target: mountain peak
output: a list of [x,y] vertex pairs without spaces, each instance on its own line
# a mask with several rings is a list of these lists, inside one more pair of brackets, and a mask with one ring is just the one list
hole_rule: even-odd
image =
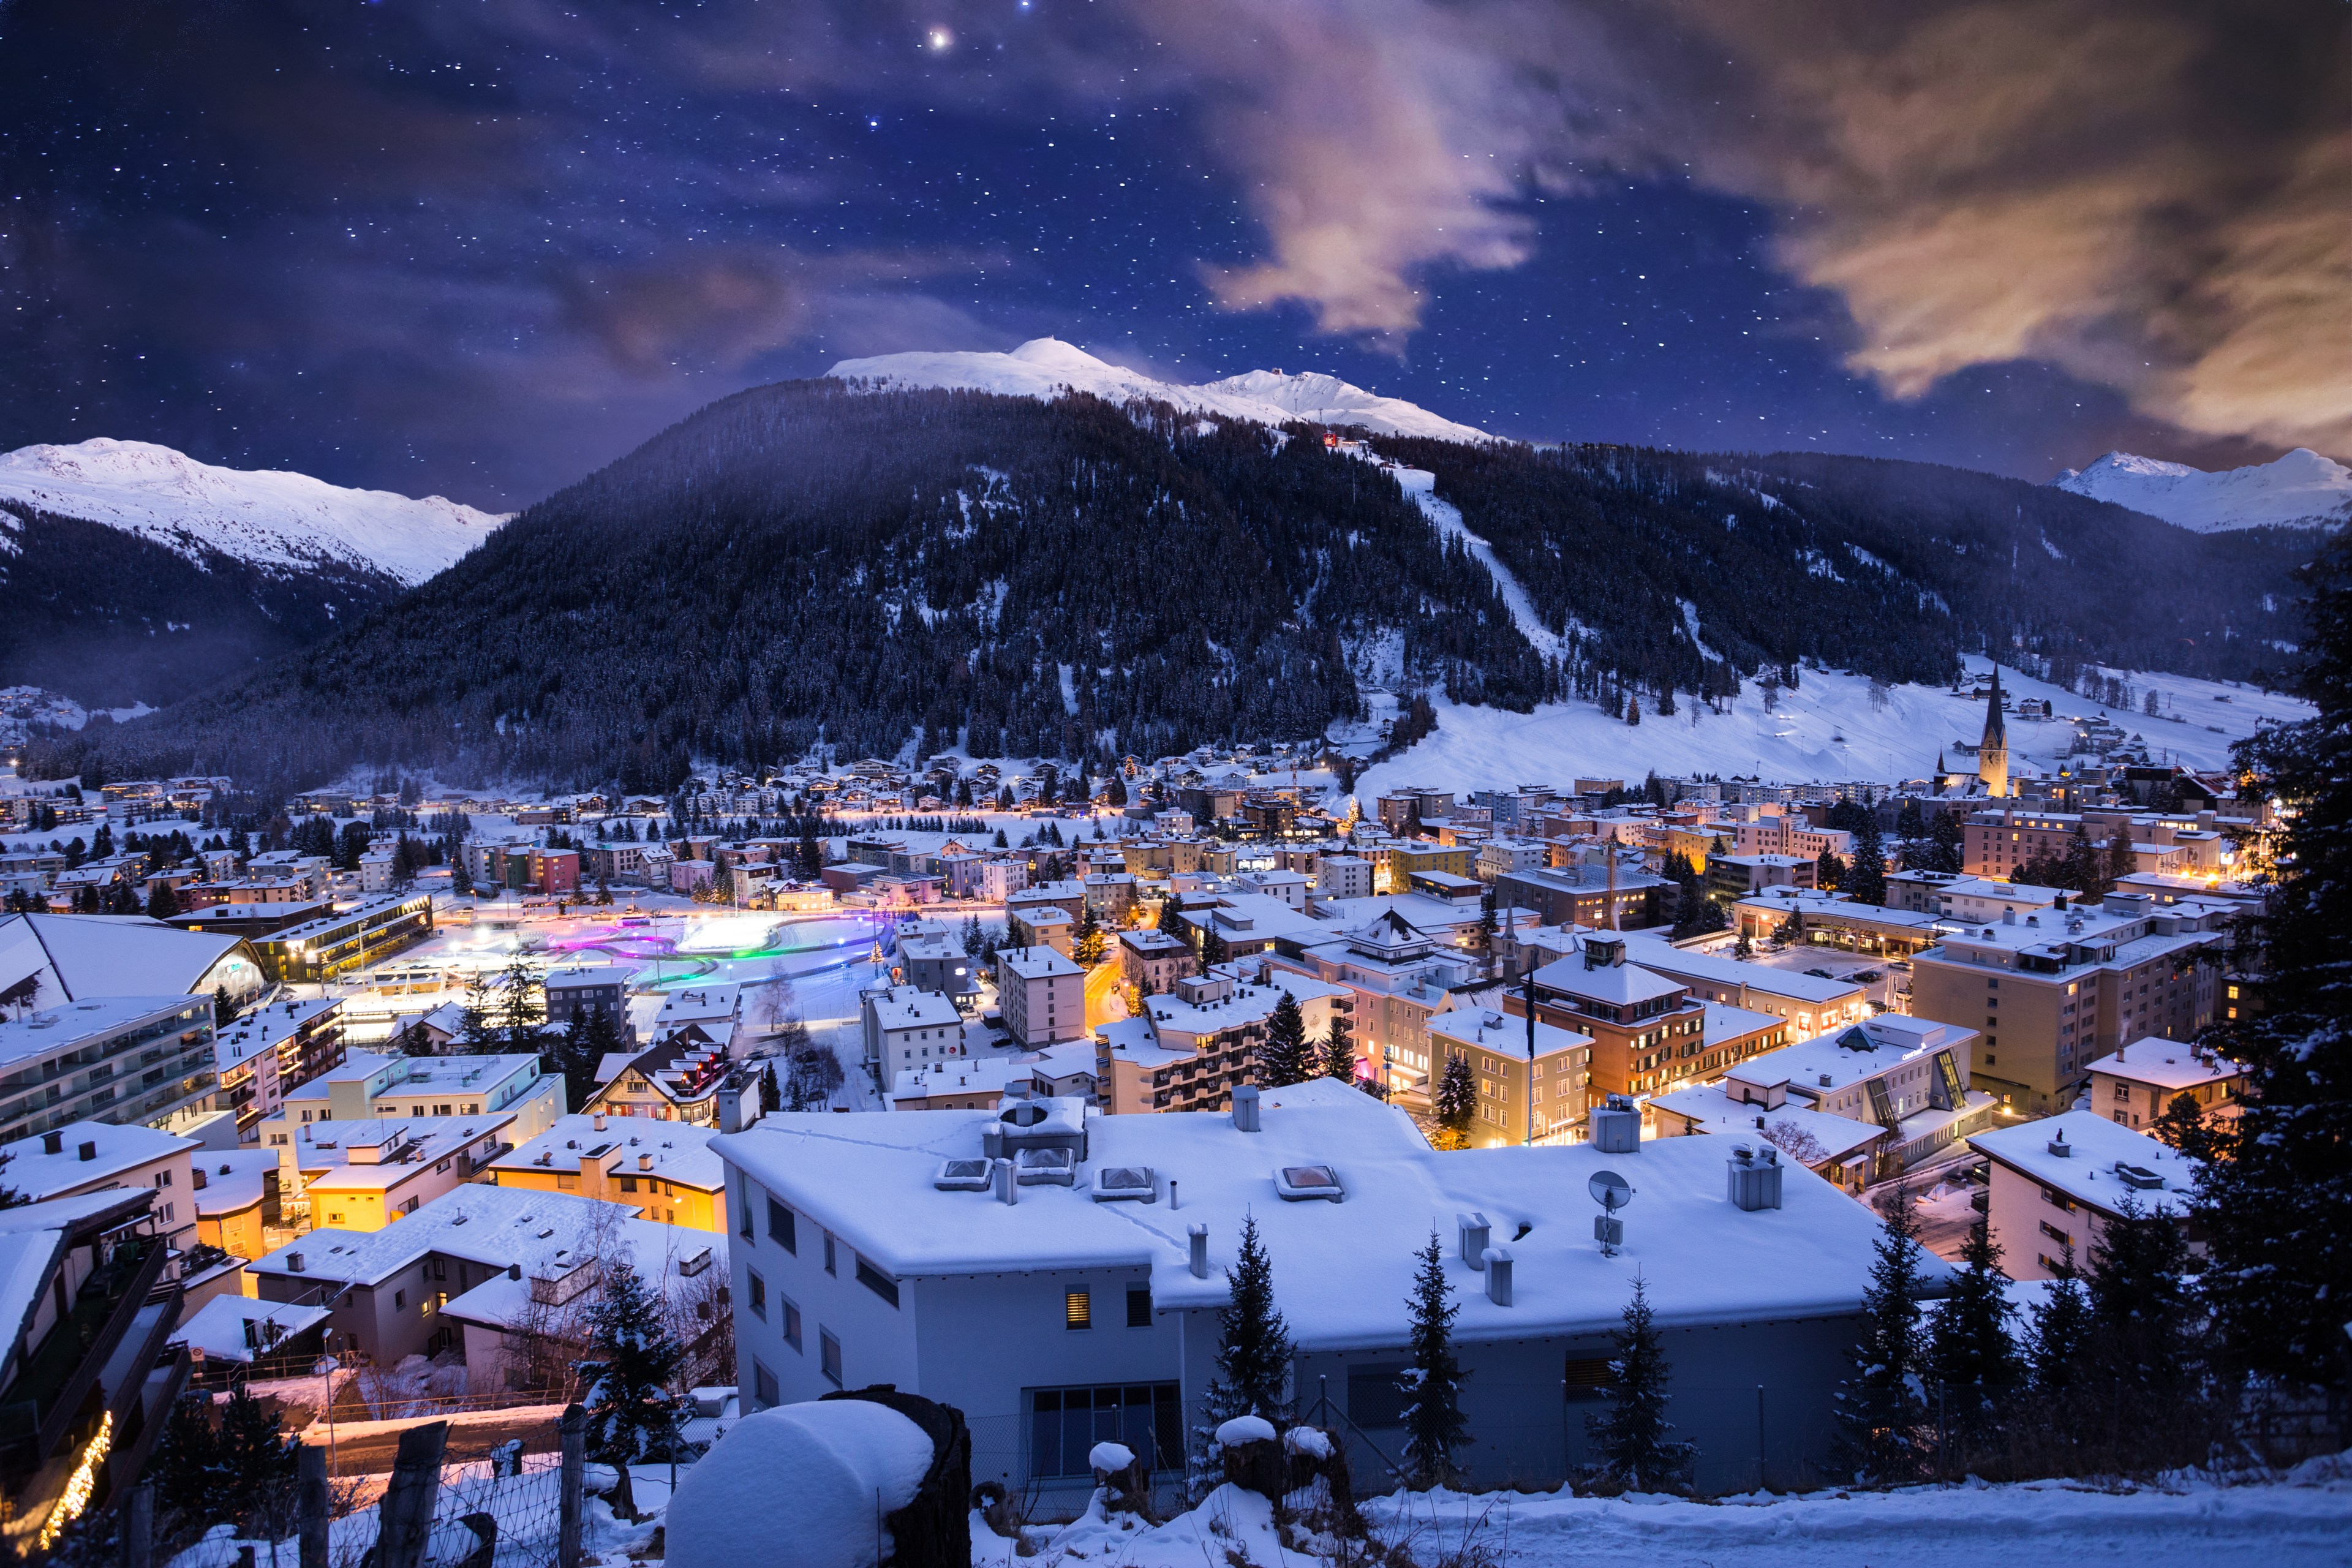
[[1099,358],[1062,340],[1040,337],[1008,352],[918,352],[844,360],[826,374],[835,378],[885,387],[960,388],[1049,399],[1066,390],[1090,393],[1116,402],[1140,399],[1166,402],[1180,408],[1269,425],[1298,420],[1332,425],[1358,425],[1379,433],[1470,442],[1494,439],[1483,431],[1444,418],[1409,402],[1381,396],[1327,374],[1258,370],[1202,384],[1169,383]]
[[166,446],[100,437],[72,445],[35,445],[0,455],[0,500],[140,535],[191,559],[210,549],[265,567],[304,567],[325,562],[373,569],[412,585],[448,566],[506,520],[436,496],[419,500],[390,492],[341,488],[302,474],[280,470],[241,470],[205,464]]
[[2219,471],[2113,450],[2081,470],[2066,469],[2051,482],[2055,488],[2123,506],[2200,532],[2273,525],[2312,525],[2344,521],[2352,512],[2352,469],[2308,448],[2298,447],[2266,464]]

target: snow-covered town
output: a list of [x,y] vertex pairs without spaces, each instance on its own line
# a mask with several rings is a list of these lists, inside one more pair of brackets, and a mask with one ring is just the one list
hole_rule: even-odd
[[17,3],[0,41],[0,1321],[1,1568],[2352,1568],[2352,5],[1518,0],[1004,0],[992,5]]

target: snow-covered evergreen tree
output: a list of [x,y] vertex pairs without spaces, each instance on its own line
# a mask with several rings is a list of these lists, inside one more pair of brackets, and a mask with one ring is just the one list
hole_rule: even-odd
[[1245,1215],[1234,1265],[1226,1269],[1230,1302],[1220,1312],[1220,1342],[1215,1372],[1202,1398],[1202,1425],[1195,1430],[1194,1475],[1212,1485],[1221,1465],[1213,1433],[1224,1421],[1253,1414],[1278,1423],[1286,1407],[1292,1346],[1286,1322],[1275,1301],[1270,1264],[1253,1216]]
[[1334,1012],[1320,1048],[1321,1070],[1324,1076],[1351,1083],[1356,1080],[1357,1055],[1345,1016]]
[[2063,1249],[2057,1275],[2034,1310],[2026,1350],[2029,1377],[2036,1394],[2045,1395],[2063,1395],[2081,1381],[2083,1357],[2088,1331],[2088,1304],[2075,1268],[2071,1243]]
[[1451,1147],[1463,1147],[1476,1110],[1476,1084],[1466,1058],[1459,1055],[1449,1055],[1440,1073],[1436,1091],[1433,1099],[1432,1110],[1436,1122],[1452,1142]]
[[1266,1037],[1258,1053],[1257,1082],[1267,1087],[1282,1087],[1301,1082],[1316,1075],[1302,1012],[1294,995],[1286,990],[1277,1001],[1268,1021]]
[[1421,1253],[1409,1300],[1411,1363],[1399,1379],[1405,1395],[1403,1458],[1414,1485],[1424,1488],[1454,1483],[1460,1478],[1454,1454],[1470,1436],[1459,1398],[1464,1374],[1453,1348],[1450,1331],[1459,1310],[1446,1276],[1440,1239],[1433,1230]]
[[1600,1453],[1599,1475],[1608,1484],[1630,1491],[1661,1491],[1687,1488],[1696,1461],[1696,1445],[1672,1438],[1674,1428],[1665,1419],[1671,1368],[1664,1354],[1643,1280],[1638,1274],[1620,1327],[1612,1336],[1611,1379],[1603,1389],[1604,1407],[1587,1416],[1587,1432]]
[[692,1400],[674,1391],[686,1353],[665,1321],[660,1300],[627,1261],[606,1258],[602,1294],[589,1315],[589,1354],[575,1368],[585,1389],[581,1401],[588,1419],[588,1457],[615,1468],[619,1481],[614,1496],[614,1512],[635,1513],[628,1464],[670,1458],[683,1424],[692,1415]]
[[1963,1267],[1948,1297],[1939,1305],[1930,1336],[1928,1359],[1944,1400],[1948,1426],[1964,1447],[1981,1441],[1994,1428],[2022,1378],[2023,1367],[2009,1325],[2015,1310],[2007,1297],[2008,1277],[1999,1268],[2000,1250],[1991,1240],[1987,1220],[1979,1216],[1962,1251]]
[[1837,1447],[1839,1460],[1858,1484],[1897,1484],[1920,1478],[1933,1445],[1923,1376],[1927,1370],[1919,1313],[1923,1284],[1916,1220],[1907,1186],[1897,1184],[1863,1300],[1864,1334],[1855,1352],[1853,1374],[1843,1383],[1835,1401],[1841,1430]]

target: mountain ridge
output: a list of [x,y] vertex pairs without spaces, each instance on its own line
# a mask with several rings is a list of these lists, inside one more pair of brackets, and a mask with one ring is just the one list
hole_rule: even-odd
[[2110,451],[2083,469],[2066,469],[2050,482],[2053,488],[2126,507],[2196,531],[2211,532],[2272,526],[2305,527],[2339,523],[2352,516],[2352,468],[2300,447],[2266,464],[2213,471],[2120,451]]

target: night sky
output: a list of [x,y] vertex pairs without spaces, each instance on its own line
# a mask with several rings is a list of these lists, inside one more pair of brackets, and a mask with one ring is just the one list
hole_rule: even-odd
[[0,5],[0,448],[108,436],[171,444],[204,459],[513,508],[579,476],[715,396],[859,355],[917,348],[1006,348],[1047,334],[1172,379],[1312,367],[1511,437],[1855,452],[1948,462],[2041,479],[2116,447],[2218,467],[2305,445],[2352,458],[2352,9],[2340,0],[1884,5],[1878,0],[1572,5],[1506,0],[995,0],[989,4],[625,4],[16,0]]

